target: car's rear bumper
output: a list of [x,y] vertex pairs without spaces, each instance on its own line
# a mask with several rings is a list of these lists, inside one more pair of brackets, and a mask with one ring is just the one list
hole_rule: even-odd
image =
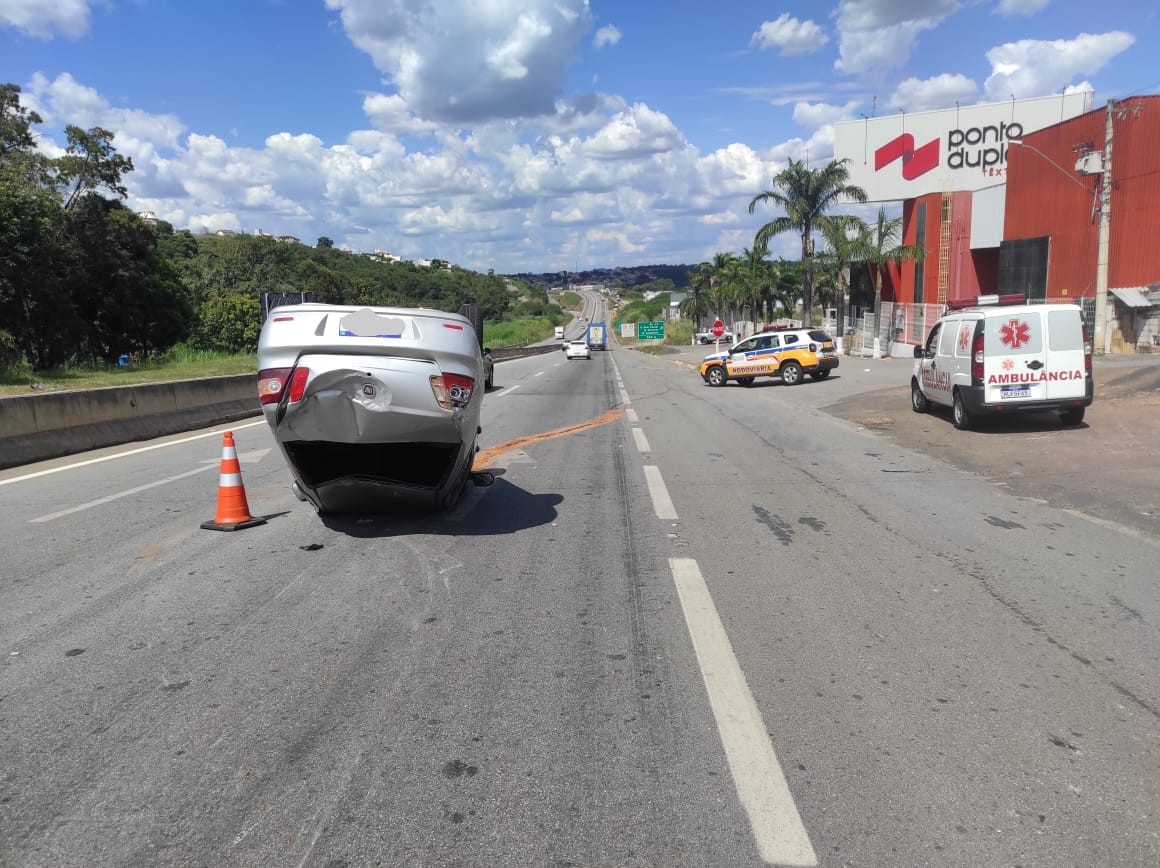
[[1088,376],[1085,381],[1085,393],[1083,397],[1076,397],[1029,401],[1013,401],[1005,403],[986,402],[983,386],[959,387],[964,405],[970,415],[1005,415],[1015,413],[1048,412],[1060,411],[1090,406],[1094,398],[1094,380]]
[[462,444],[399,443],[391,444],[357,444],[310,441],[290,441],[279,444],[293,472],[298,491],[324,513],[370,512],[391,511],[407,507],[434,508],[446,502],[453,491],[463,486],[474,457],[474,442]]

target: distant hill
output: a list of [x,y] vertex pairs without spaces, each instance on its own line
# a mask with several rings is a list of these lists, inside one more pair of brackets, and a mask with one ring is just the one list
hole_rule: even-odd
[[546,288],[561,286],[568,284],[600,284],[628,288],[667,278],[679,289],[690,286],[690,275],[696,269],[697,265],[648,265],[644,266],[602,268],[576,272],[522,273],[505,276]]

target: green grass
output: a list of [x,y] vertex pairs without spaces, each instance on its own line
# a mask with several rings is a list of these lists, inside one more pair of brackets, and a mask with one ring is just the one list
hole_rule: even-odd
[[256,355],[182,349],[173,351],[161,358],[123,367],[108,365],[73,366],[50,370],[34,371],[27,367],[0,370],[0,396],[39,394],[48,391],[74,390],[243,374],[256,374]]
[[581,308],[583,300],[581,296],[577,293],[569,291],[562,294],[558,303],[564,308],[570,310],[575,310]]
[[484,344],[489,347],[500,347],[521,346],[542,341],[553,336],[555,323],[549,317],[533,317],[501,322],[484,322]]

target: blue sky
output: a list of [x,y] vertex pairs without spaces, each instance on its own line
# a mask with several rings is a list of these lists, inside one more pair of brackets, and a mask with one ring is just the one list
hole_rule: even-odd
[[[223,228],[294,235],[311,244],[322,234],[353,251],[385,250],[410,258],[443,258],[468,268],[509,273],[657,263],[695,263],[724,250],[741,251],[772,212],[748,215],[748,203],[790,159],[828,160],[833,154],[833,123],[861,116],[1091,89],[1098,107],[1109,98],[1160,91],[1160,67],[1149,47],[1160,40],[1160,20],[1154,3],[1120,0],[1095,5],[1072,0],[841,0],[833,4],[684,0],[231,0],[182,3],[162,0],[0,0],[0,79],[22,86],[24,102],[42,115],[41,148],[58,153],[65,124],[112,129],[118,151],[134,159],[128,204],[196,232]],[[772,252],[793,256],[794,238],[776,241]]]

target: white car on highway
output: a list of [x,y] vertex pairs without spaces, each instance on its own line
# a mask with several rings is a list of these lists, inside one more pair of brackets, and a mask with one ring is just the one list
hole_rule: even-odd
[[482,320],[475,305],[464,306],[463,315],[428,309],[304,304],[274,308],[264,323],[258,345],[258,387],[261,409],[294,476],[293,489],[298,498],[313,503],[320,513],[371,512],[398,506],[448,507],[457,500],[471,474],[485,384],[490,378],[480,343]]
[[570,360],[575,358],[580,359],[590,359],[590,351],[586,340],[582,339],[568,342],[565,347],[566,359]]

